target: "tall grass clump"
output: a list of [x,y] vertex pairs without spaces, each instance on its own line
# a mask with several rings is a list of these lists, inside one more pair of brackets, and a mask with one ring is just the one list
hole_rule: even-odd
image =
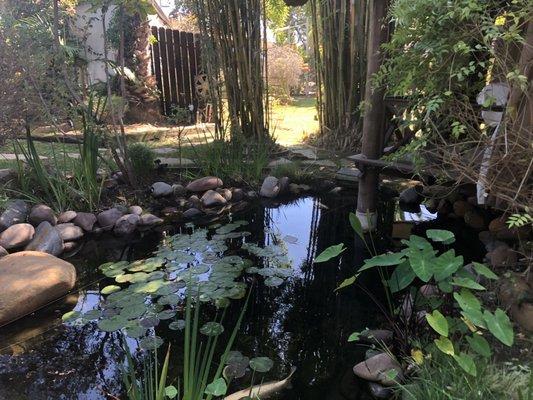
[[150,178],[153,173],[154,168],[154,164],[156,157],[154,151],[149,147],[143,143],[133,143],[128,146],[128,154],[133,172],[137,177],[137,179],[141,182],[145,181]]

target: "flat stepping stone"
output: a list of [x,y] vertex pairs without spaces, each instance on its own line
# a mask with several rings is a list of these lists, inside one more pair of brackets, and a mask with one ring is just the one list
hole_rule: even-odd
[[309,165],[313,165],[325,167],[331,167],[333,168],[337,167],[337,164],[331,160],[305,160],[301,162],[303,163],[301,164]]
[[[0,160],[15,161],[17,160],[17,156],[16,154],[12,154],[9,153],[5,154],[0,154]],[[19,160],[24,161],[25,161],[25,158],[23,154],[20,154],[18,157]],[[49,158],[44,156],[39,156],[40,159],[45,160]]]
[[292,164],[292,160],[291,162],[289,159],[281,157],[281,158],[274,160],[269,162],[268,167],[271,168],[276,167],[281,165]]
[[174,153],[178,151],[177,149],[168,147],[164,147],[162,148],[157,148],[153,149],[153,152],[156,154],[160,154],[162,155]]
[[293,154],[301,156],[310,160],[314,160],[318,158],[316,153],[313,149],[309,148],[301,147],[303,148],[290,148],[287,150]]
[[195,165],[195,161],[185,158],[159,158],[161,164],[166,164],[170,167],[189,166],[191,166]]
[[358,182],[362,174],[360,170],[354,167],[343,167],[338,170],[335,175],[335,179],[342,181],[354,182]]

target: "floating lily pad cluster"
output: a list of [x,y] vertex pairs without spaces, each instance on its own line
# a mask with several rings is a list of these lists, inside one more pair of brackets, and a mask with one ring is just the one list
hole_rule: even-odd
[[[122,331],[131,338],[139,338],[141,346],[148,349],[157,347],[162,343],[159,338],[147,335],[163,320],[168,320],[170,330],[182,330],[186,322],[177,318],[177,312],[187,293],[199,297],[200,301],[213,303],[218,307],[226,307],[230,300],[243,298],[247,289],[247,284],[242,278],[243,273],[258,274],[265,278],[265,284],[269,286],[279,286],[292,272],[283,241],[276,240],[274,244],[265,247],[243,242],[249,232],[236,230],[245,225],[246,221],[237,221],[226,225],[218,226],[212,235],[208,229],[199,229],[190,234],[178,234],[164,239],[152,258],[130,262],[123,261],[103,264],[100,269],[104,275],[115,280],[115,283],[103,287],[100,292],[103,298],[98,308],[82,313],[75,311],[65,314],[63,318],[65,322],[79,324],[95,321],[100,329],[107,332]],[[200,332],[206,335],[219,334],[221,325],[213,322],[205,324]],[[247,254],[256,258],[256,263],[245,256],[234,254],[228,255],[228,240],[240,239],[231,243],[232,253]]]

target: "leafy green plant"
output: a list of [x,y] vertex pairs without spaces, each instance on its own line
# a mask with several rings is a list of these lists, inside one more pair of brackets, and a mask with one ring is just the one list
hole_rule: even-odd
[[156,158],[154,151],[143,143],[133,143],[128,146],[128,154],[133,171],[137,177],[141,180],[145,180],[150,177],[153,172],[155,158]]
[[533,217],[528,213],[530,212],[526,212],[522,213],[512,214],[508,219],[506,223],[509,228],[517,228],[525,226],[531,224],[533,224]]
[[[475,293],[484,291],[485,287],[477,282],[475,274],[490,280],[499,279],[487,266],[474,262],[470,269],[465,266],[462,256],[456,256],[453,249],[439,252],[428,239],[411,234],[409,240],[402,240],[405,248],[399,252],[382,254],[368,259],[355,275],[341,283],[340,288],[353,284],[362,272],[376,268],[387,270],[394,266],[392,273],[385,272],[390,277],[384,281],[386,291],[393,295],[408,289],[412,304],[429,309],[425,316],[427,323],[438,336],[433,342],[437,349],[453,358],[462,369],[469,374],[475,376],[477,371],[472,353],[488,358],[492,353],[490,344],[485,337],[490,333],[494,337],[507,346],[513,346],[514,336],[512,325],[505,311],[499,308],[491,313]],[[426,232],[426,237],[434,243],[444,247],[453,243],[456,239],[451,231],[431,229]],[[316,258],[320,260],[332,258],[342,252],[342,247],[329,247]],[[424,296],[420,289],[413,285],[418,281],[440,292],[438,296]]]

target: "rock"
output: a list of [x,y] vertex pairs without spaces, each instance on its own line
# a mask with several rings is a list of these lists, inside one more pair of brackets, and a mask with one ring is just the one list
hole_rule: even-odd
[[232,200],[232,197],[233,195],[231,190],[226,188],[220,188],[215,191],[218,193],[228,202]]
[[130,207],[129,206],[128,212],[129,210],[129,213],[141,216],[143,212],[143,209],[139,206],[135,205]]
[[245,194],[243,190],[239,188],[233,188],[232,191],[232,199],[234,202],[238,202],[243,200],[245,196]]
[[152,196],[157,198],[160,197],[164,197],[173,194],[173,187],[170,185],[164,182],[155,182],[151,187],[151,192]]
[[207,190],[209,191],[205,192],[201,199],[203,206],[208,207],[221,206],[226,204],[227,202],[225,198],[219,193],[213,190]]
[[381,329],[376,329],[374,330],[366,330],[361,333],[360,338],[361,341],[368,343],[378,344],[379,345],[384,343],[388,343],[392,340],[393,336],[393,332],[389,330]]
[[116,222],[113,230],[116,235],[122,236],[126,236],[131,234],[135,231],[137,226],[140,222],[140,216],[133,214],[126,214],[118,219]]
[[63,240],[58,230],[47,221],[43,221],[35,230],[35,234],[30,243],[26,246],[25,250],[30,251],[35,251],[47,253],[56,256],[63,252]]
[[202,203],[200,199],[197,195],[191,195],[188,200],[187,202],[190,207],[200,208],[202,205]]
[[0,246],[8,250],[25,246],[33,239],[35,233],[35,229],[32,225],[25,223],[20,223],[13,225],[8,228],[0,234]]
[[530,227],[526,226],[519,228],[509,228],[506,222],[507,220],[506,216],[502,216],[492,220],[489,224],[488,230],[493,234],[494,234],[497,239],[504,240],[514,240],[527,237]]
[[119,184],[118,180],[113,178],[108,178],[103,181],[103,187],[106,189],[110,190],[116,188]]
[[28,206],[23,200],[15,199],[16,200],[11,200],[6,204],[6,208],[4,212],[0,215],[0,232],[4,231],[11,226],[16,224],[23,223],[26,221],[28,210]]
[[431,198],[425,202],[426,208],[430,213],[434,214],[434,213],[438,212],[438,206],[439,202],[437,199]]
[[493,267],[512,266],[516,265],[518,258],[516,252],[511,249],[508,245],[502,244],[487,254],[488,259],[489,258],[491,266]]
[[278,180],[279,191],[278,195],[285,195],[289,193],[289,191],[290,179],[287,177],[283,177]]
[[1,258],[8,255],[9,254],[7,250],[4,247],[0,246],[0,258]]
[[478,213],[475,209],[470,209],[472,210],[467,210],[464,215],[464,219],[466,224],[474,229],[478,230],[482,230],[485,226],[485,222],[483,216]]
[[180,212],[179,211],[176,207],[174,207],[168,206],[170,207],[166,207],[161,210],[162,215],[166,216],[167,217],[171,217],[176,215]]
[[394,391],[391,389],[374,382],[369,382],[369,390],[372,396],[377,399],[387,399],[393,396]]
[[453,208],[449,201],[448,201],[445,199],[441,199],[438,204],[437,209],[438,214],[442,216],[446,216],[452,212]]
[[281,158],[270,161],[267,166],[269,168],[274,168],[279,166],[288,164],[292,164],[292,160],[291,162],[289,159],[282,157]]
[[273,198],[277,196],[278,195],[280,190],[278,177],[277,178],[273,176],[267,176],[264,180],[263,182],[259,193],[261,197]]
[[182,197],[186,196],[187,192],[187,189],[180,184],[176,184],[172,185],[173,190],[173,194],[178,197]]
[[299,185],[294,183],[290,183],[289,186],[289,192],[294,195],[296,195],[300,194],[300,189]]
[[68,223],[72,221],[76,218],[77,214],[75,211],[66,211],[60,214],[59,214],[57,222],[60,224],[64,223]]
[[224,186],[222,180],[217,177],[211,176],[207,176],[193,181],[189,183],[186,187],[187,190],[191,192],[203,192],[209,190],[213,190],[219,187]]
[[40,252],[28,251],[23,251],[3,257],[0,261],[0,326],[29,314],[63,296],[74,288],[76,280],[76,270],[72,264],[48,254]]
[[453,211],[456,216],[464,218],[463,217],[465,216],[466,212],[473,209],[473,206],[467,202],[463,200],[458,200],[453,203]]
[[533,304],[529,302],[523,302],[520,304],[514,304],[511,308],[511,315],[514,321],[518,323],[522,328],[530,332],[533,332]]
[[57,224],[56,228],[64,242],[76,241],[80,239],[84,236],[84,232],[82,228],[71,223],[67,223],[63,224]]
[[17,176],[17,171],[11,168],[7,168],[9,169],[0,169],[0,183],[4,184],[11,180],[15,179]]
[[204,214],[198,209],[194,208],[190,208],[184,212],[183,215],[184,218],[193,218],[201,214]]
[[258,196],[257,192],[252,190],[251,190],[246,193],[246,197],[249,199],[256,199]]
[[301,192],[305,193],[310,191],[311,190],[311,186],[310,186],[306,184],[300,184],[298,185],[300,192]]
[[531,297],[531,287],[525,279],[520,275],[516,273],[511,272],[509,278],[502,278],[499,283],[498,292],[498,296],[503,306],[507,309],[511,308],[512,305],[518,301]]
[[148,213],[147,214],[141,215],[140,218],[139,225],[144,226],[149,226],[158,225],[164,222],[164,220],[152,214]]
[[422,200],[422,186],[418,185],[403,190],[400,194],[399,197],[399,201],[400,203],[409,204],[415,204],[419,205]]
[[75,218],[72,221],[74,224],[80,227],[85,231],[90,233],[93,229],[94,224],[98,221],[95,215],[91,213],[81,212],[79,212]]
[[102,212],[97,215],[97,220],[99,225],[104,231],[108,231],[112,230],[119,218],[121,218],[123,215],[122,211],[121,211],[116,208],[112,208]]
[[65,253],[71,252],[72,251],[77,248],[79,244],[76,242],[64,242],[63,251]]
[[380,353],[354,366],[353,370],[356,376],[369,381],[376,382],[386,386],[390,386],[394,385],[398,382],[403,380],[403,373],[400,364],[387,353]]

